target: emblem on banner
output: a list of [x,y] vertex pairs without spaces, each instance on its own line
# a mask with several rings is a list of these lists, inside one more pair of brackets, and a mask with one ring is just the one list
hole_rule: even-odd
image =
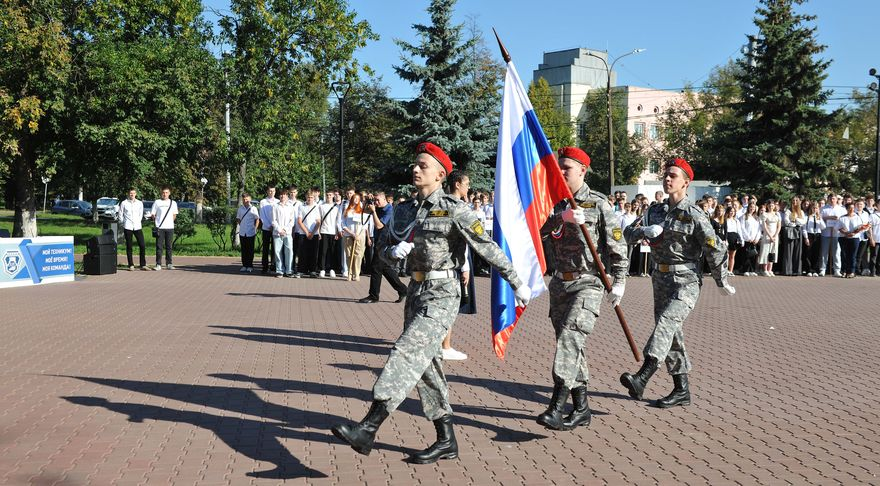
[[16,250],[9,250],[4,253],[2,260],[3,268],[3,272],[11,277],[13,277],[20,271],[23,266],[23,259],[20,251]]

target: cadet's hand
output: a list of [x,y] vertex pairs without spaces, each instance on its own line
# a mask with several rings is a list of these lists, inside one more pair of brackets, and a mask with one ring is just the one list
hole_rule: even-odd
[[615,307],[619,305],[625,292],[625,282],[615,282],[612,286],[610,291],[605,296],[606,301],[611,303],[612,307]]
[[524,284],[515,290],[515,302],[517,307],[523,307],[527,306],[531,298],[531,289],[526,285]]
[[663,227],[660,225],[651,225],[644,227],[643,232],[644,235],[649,238],[655,238],[660,235],[663,231]]
[[720,292],[725,296],[733,296],[736,292],[735,288],[731,285],[725,280],[724,282],[723,280],[723,285],[718,287]]
[[585,216],[582,208],[573,209],[569,208],[562,212],[562,218],[564,222],[571,223],[579,225],[585,223]]
[[402,259],[406,258],[411,251],[414,245],[409,242],[403,241],[392,247],[390,253],[393,258],[398,259]]

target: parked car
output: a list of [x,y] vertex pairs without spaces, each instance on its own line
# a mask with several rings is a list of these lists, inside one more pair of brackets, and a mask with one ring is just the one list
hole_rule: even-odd
[[60,200],[55,203],[51,209],[51,213],[56,214],[68,214],[80,216],[87,218],[92,216],[92,204],[86,201],[72,200]]
[[98,198],[96,210],[99,218],[116,219],[118,200],[117,198],[106,197]]

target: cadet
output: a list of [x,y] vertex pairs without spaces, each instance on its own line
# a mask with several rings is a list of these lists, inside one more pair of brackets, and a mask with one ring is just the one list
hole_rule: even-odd
[[[586,224],[593,242],[610,263],[609,274],[615,279],[608,299],[616,306],[624,294],[626,273],[628,266],[627,249],[618,220],[605,195],[591,190],[584,181],[591,160],[586,153],[575,147],[565,147],[559,151],[559,166],[578,205],[576,209],[569,208],[567,202],[560,202],[542,228],[542,236],[549,237],[556,263],[556,270],[549,285],[550,303],[550,318],[556,334],[556,349],[552,372],[554,390],[548,409],[537,418],[538,423],[557,430],[570,430],[580,425],[589,425],[591,417],[587,396],[587,388],[589,377],[585,348],[586,338],[592,331],[598,316],[604,288],[599,275],[598,264],[593,260],[579,225]],[[564,419],[562,412],[570,393],[575,409]]]
[[669,395],[655,402],[656,407],[665,408],[681,405],[689,405],[691,401],[687,376],[692,367],[684,347],[683,322],[694,308],[699,296],[702,283],[700,268],[701,259],[705,256],[713,278],[723,295],[733,295],[736,291],[728,282],[728,273],[726,269],[726,243],[716,237],[707,215],[687,198],[687,189],[694,176],[693,170],[684,159],[677,158],[664,165],[663,187],[668,196],[667,203],[652,205],[644,220],[637,220],[624,230],[626,240],[634,244],[645,237],[650,241],[654,260],[653,283],[655,328],[644,349],[645,359],[641,368],[636,374],[624,373],[620,378],[621,384],[627,388],[631,397],[640,400],[650,378],[664,359],[674,383],[674,389]]
[[444,193],[441,187],[443,180],[452,170],[451,159],[438,147],[429,142],[418,145],[415,163],[412,167],[413,183],[418,192],[416,199],[396,206],[390,228],[381,236],[390,240],[381,243],[386,249],[382,257],[393,261],[408,257],[407,266],[411,276],[404,309],[404,331],[396,342],[384,367],[373,388],[373,403],[365,418],[357,425],[337,425],[332,428],[334,435],[350,444],[355,451],[366,455],[371,452],[378,428],[406,397],[413,387],[417,388],[425,416],[434,423],[438,438],[435,444],[409,458],[413,463],[424,464],[458,457],[458,448],[452,427],[452,412],[448,399],[447,382],[442,370],[441,345],[457,316],[460,302],[460,288],[458,270],[462,267],[466,245],[486,259],[514,287],[518,305],[525,305],[531,297],[531,290],[521,282],[500,248],[489,238],[474,212],[463,202]]

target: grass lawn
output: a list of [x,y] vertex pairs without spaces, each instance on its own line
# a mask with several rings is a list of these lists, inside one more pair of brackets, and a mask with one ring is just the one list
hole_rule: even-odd
[[[74,236],[74,253],[81,254],[86,252],[85,241],[102,233],[101,222],[95,223],[77,216],[51,214],[47,213],[38,212],[37,219],[39,236]],[[178,240],[174,247],[174,254],[184,256],[238,256],[239,252],[235,250],[220,251],[212,239],[209,229],[205,225],[197,224],[196,229],[196,235],[183,240]],[[0,210],[0,229],[7,229],[11,235],[13,224],[13,210]],[[155,241],[151,233],[152,223],[147,223],[144,227],[144,235],[148,256],[154,253]],[[123,244],[119,250],[122,254],[125,250]],[[227,249],[231,245],[227,241]]]

